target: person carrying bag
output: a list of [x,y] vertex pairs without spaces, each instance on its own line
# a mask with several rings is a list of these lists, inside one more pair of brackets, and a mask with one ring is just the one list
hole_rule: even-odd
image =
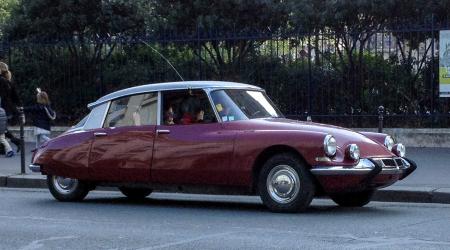
[[47,93],[37,88],[37,92],[36,99],[37,103],[31,107],[26,107],[24,111],[31,112],[34,129],[34,134],[36,138],[36,148],[40,146],[40,144],[49,140],[51,140],[49,136],[51,132],[51,122],[56,119],[56,112],[52,109],[50,105],[50,101]]

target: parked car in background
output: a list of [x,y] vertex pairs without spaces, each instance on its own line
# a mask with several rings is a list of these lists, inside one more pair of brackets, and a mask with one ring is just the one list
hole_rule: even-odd
[[35,151],[30,168],[47,176],[48,186],[53,196],[59,201],[80,201],[97,186],[116,186],[128,198],[141,199],[156,191],[259,195],[264,203],[270,210],[278,212],[294,212],[306,209],[314,197],[328,195],[340,206],[363,206],[368,203],[376,190],[390,185],[406,177],[416,168],[416,164],[405,157],[405,147],[386,134],[357,132],[334,126],[286,119],[261,88],[246,84],[212,81],[197,81],[151,84],[125,89],[109,94],[88,105],[91,111],[89,115],[67,132],[44,144]]

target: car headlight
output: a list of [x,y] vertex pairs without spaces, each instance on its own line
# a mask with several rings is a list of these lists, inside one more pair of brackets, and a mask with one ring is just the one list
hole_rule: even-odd
[[337,144],[335,138],[331,135],[327,135],[324,140],[324,149],[325,153],[328,157],[332,157],[335,156],[337,149]]
[[391,151],[394,145],[394,141],[392,137],[390,136],[386,136],[384,143],[384,144],[389,151]]
[[400,157],[404,157],[406,154],[406,147],[401,143],[399,143],[395,145],[392,150],[394,154]]
[[347,148],[346,152],[348,157],[351,159],[355,160],[355,161],[359,160],[360,156],[360,152],[359,147],[355,144],[350,144]]

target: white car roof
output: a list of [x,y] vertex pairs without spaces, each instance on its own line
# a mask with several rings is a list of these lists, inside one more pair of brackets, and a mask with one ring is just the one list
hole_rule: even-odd
[[149,92],[163,91],[172,90],[195,89],[247,89],[262,90],[261,88],[253,85],[246,84],[233,82],[215,81],[184,81],[182,82],[178,82],[156,83],[143,85],[129,88],[117,91],[104,96],[100,98],[96,101],[92,103],[88,104],[88,108],[91,109],[101,104],[109,101],[115,99],[126,96],[131,95]]

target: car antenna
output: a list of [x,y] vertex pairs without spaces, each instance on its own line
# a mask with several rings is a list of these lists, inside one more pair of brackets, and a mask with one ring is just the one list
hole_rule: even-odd
[[[181,80],[181,81],[185,81],[181,75],[172,64],[168,59],[157,50],[154,48],[149,44],[142,39],[140,37],[138,40],[145,45],[150,48],[166,61],[176,73],[177,75]],[[107,35],[110,39],[111,36],[108,32]],[[97,36],[98,37],[99,37],[98,33]]]
[[143,40],[141,39],[138,40],[141,42],[145,45],[150,48],[164,59],[172,68],[176,73],[181,80],[184,81],[183,77],[181,75],[172,64],[168,59],[157,50],[154,48],[149,44]]

